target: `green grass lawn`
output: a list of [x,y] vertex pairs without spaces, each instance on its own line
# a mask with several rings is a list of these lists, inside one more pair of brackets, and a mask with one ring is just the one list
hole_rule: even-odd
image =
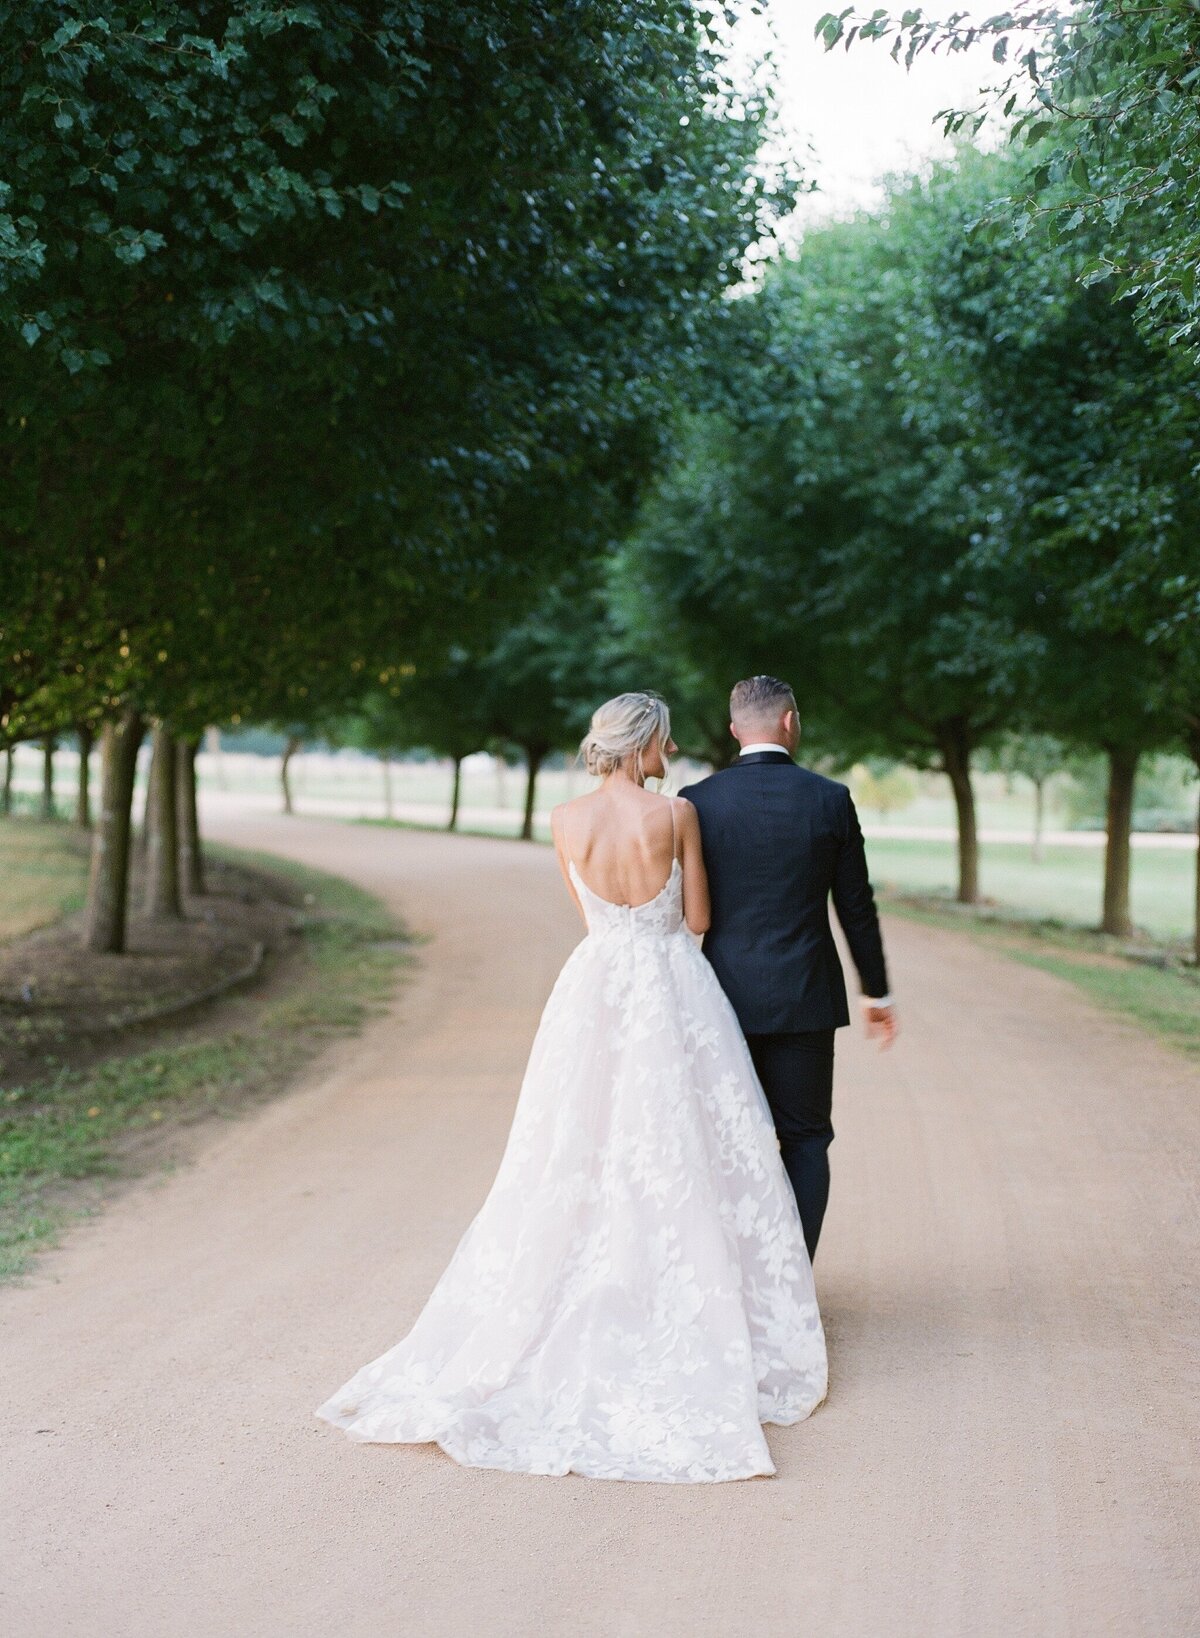
[[[1100,919],[1104,852],[1099,848],[1069,846],[1047,847],[1041,864],[1033,864],[1027,843],[986,843],[981,848],[981,885],[984,896],[1016,911],[1084,926],[1095,926]],[[1196,854],[1188,849],[1134,849],[1131,903],[1136,924],[1160,940],[1182,940],[1190,937]],[[952,895],[956,876],[956,857],[953,843],[871,837],[866,846],[873,881],[880,890]]]
[[1200,984],[1186,972],[1131,963],[1114,966],[1074,959],[1068,952],[1043,953],[1031,949],[1011,952],[1019,959],[1078,985],[1100,1006],[1123,1013],[1173,1047],[1200,1057]]
[[85,839],[64,823],[48,824],[25,818],[0,819],[0,940],[12,938],[57,921],[62,916],[82,907],[85,895],[88,865]]

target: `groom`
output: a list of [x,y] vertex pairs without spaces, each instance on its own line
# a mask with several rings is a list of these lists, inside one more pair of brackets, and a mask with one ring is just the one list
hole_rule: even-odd
[[888,992],[885,958],[857,814],[847,787],[793,763],[800,732],[793,690],[778,679],[760,675],[737,683],[731,694],[731,732],[742,748],[736,762],[683,791],[698,813],[711,896],[711,926],[702,946],[737,1014],[774,1118],[784,1164],[794,1189],[810,1256],[814,1255],[828,1198],[835,1029],[849,1023],[846,989],[827,913],[830,895],[859,974],[867,1034],[889,1047],[897,1034],[896,1014]]

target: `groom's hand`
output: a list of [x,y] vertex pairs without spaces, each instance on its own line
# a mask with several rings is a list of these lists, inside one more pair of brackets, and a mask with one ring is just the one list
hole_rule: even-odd
[[879,1006],[863,1005],[865,1028],[868,1039],[879,1039],[880,1051],[890,1048],[898,1034],[898,1020],[895,1005]]

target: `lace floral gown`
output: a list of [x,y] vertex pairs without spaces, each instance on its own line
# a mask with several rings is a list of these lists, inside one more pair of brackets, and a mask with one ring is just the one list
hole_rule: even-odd
[[791,1424],[809,1415],[826,1394],[826,1347],[800,1222],[769,1112],[733,1010],[682,918],[682,871],[677,859],[660,894],[640,907],[617,906],[593,893],[570,864],[589,930],[563,967],[543,1013],[495,1183],[408,1336],[359,1371],[315,1412],[360,1442],[436,1442],[463,1464],[534,1473],[667,1482],[730,1480],[775,1472],[761,1423]]

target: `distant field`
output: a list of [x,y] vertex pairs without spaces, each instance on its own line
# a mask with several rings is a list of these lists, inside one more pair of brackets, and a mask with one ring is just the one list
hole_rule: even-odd
[[[383,817],[387,781],[397,817],[432,826],[446,821],[450,788],[450,768],[439,763],[395,763],[387,776],[378,760],[352,753],[303,752],[293,758],[291,780],[296,812],[338,812],[347,817]],[[1050,845],[1041,864],[1032,864],[1028,841],[990,841],[982,848],[982,885],[985,896],[1016,909],[1084,925],[1098,922],[1102,879],[1101,839],[1093,833],[1082,846]],[[1195,851],[1184,846],[1134,849],[1133,911],[1138,924],[1160,938],[1183,938],[1190,932]],[[873,875],[881,886],[917,892],[953,891],[954,849],[952,841],[871,834],[868,846]],[[524,791],[523,772],[480,755],[464,764],[460,827],[510,836],[518,830]],[[228,750],[199,758],[202,792],[250,798],[268,808],[279,803],[279,759]],[[1027,782],[987,773],[975,776],[980,829],[1027,835],[1032,820],[1032,794]],[[922,826],[952,830],[955,814],[943,779],[920,775],[915,799],[885,817],[862,804],[861,817],[869,831]],[[578,768],[544,770],[538,783],[537,832],[547,837],[549,808],[589,787],[589,781]],[[17,790],[22,805],[31,806],[40,780],[40,757],[33,747],[21,746],[17,754]],[[60,811],[68,811],[77,773],[75,753],[66,747],[56,755]],[[24,866],[26,881],[14,880],[8,890],[19,920],[21,897],[33,887],[29,872],[55,871],[52,855],[39,864],[36,849]],[[64,867],[63,887],[68,896],[82,885],[82,862],[73,857]],[[680,762],[672,771],[675,790],[704,771]],[[1052,805],[1046,819],[1049,830],[1065,821]]]
[[[989,843],[981,849],[981,885],[984,896],[1014,909],[1085,925],[1098,924],[1101,903],[1103,858],[1102,849],[1064,846],[1047,847],[1041,864],[1033,864],[1027,843]],[[1158,937],[1171,939],[1188,937],[1191,925],[1195,853],[1184,849],[1134,849],[1132,896],[1135,923]],[[955,850],[952,843],[875,837],[867,842],[871,873],[877,888],[919,892],[952,892],[955,880]]]

